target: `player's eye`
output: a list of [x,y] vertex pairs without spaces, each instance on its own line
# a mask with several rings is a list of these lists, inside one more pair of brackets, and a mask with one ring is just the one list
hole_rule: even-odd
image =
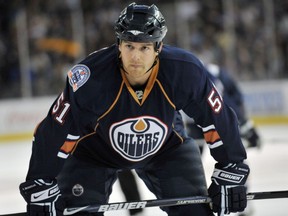
[[132,45],[128,44],[126,44],[125,47],[129,49],[132,49],[134,47]]
[[143,49],[141,50],[149,50],[149,47],[145,46],[141,48]]

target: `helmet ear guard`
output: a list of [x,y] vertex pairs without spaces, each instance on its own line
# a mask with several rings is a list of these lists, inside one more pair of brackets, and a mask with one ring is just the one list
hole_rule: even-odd
[[157,51],[159,53],[160,52],[160,48],[162,44],[162,40],[161,42],[155,42],[154,48],[156,53]]
[[115,23],[115,28],[114,26],[118,46],[122,40],[136,42],[151,42],[155,43],[155,52],[159,51],[162,41],[165,36],[167,32],[167,28],[165,24],[165,20],[162,14],[154,4],[150,6],[144,5],[137,5],[136,3],[132,3],[126,7],[121,13],[118,19]]

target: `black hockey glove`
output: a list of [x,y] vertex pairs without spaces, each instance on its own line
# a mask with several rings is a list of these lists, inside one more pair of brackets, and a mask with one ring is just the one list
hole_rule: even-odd
[[212,182],[208,190],[209,195],[212,200],[212,211],[218,213],[218,216],[222,216],[231,212],[239,212],[244,211],[247,205],[246,190],[245,183],[249,174],[249,168],[247,164],[241,163],[235,164],[237,163],[231,163],[225,166],[221,165],[222,164],[217,163],[214,170],[213,174],[211,178]]
[[259,148],[261,147],[261,143],[260,138],[254,126],[252,121],[248,120],[247,120],[240,125],[240,129],[241,137],[245,139],[248,143],[247,148],[251,148],[255,147]]
[[20,184],[19,189],[20,187],[20,192],[23,197],[27,203],[27,214],[31,216],[62,216],[64,208],[63,202],[61,198],[61,194],[56,180],[38,179],[36,180],[30,180]]

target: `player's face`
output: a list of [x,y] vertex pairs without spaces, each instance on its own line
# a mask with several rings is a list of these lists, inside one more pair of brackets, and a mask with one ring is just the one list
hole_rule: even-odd
[[158,53],[154,51],[154,45],[152,42],[146,43],[131,42],[127,41],[122,41],[119,46],[119,49],[121,53],[121,57],[124,70],[126,71],[126,75],[129,81],[136,81],[137,84],[137,80],[146,82],[150,74],[150,72],[146,73],[151,67],[153,64]]

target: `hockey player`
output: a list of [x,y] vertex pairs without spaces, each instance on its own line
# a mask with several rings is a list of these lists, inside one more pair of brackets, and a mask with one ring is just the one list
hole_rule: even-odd
[[[69,71],[66,87],[52,105],[47,116],[35,129],[31,159],[26,179],[20,186],[20,191],[27,203],[28,215],[62,215],[63,207],[85,206],[93,203],[106,204],[119,169],[135,169],[138,175],[157,198],[173,198],[208,194],[212,199],[212,211],[208,204],[174,206],[161,208],[170,216],[213,216],[213,211],[221,215],[244,210],[247,204],[245,182],[249,174],[249,168],[244,162],[246,155],[239,133],[236,115],[225,103],[208,77],[205,68],[199,60],[189,52],[175,47],[164,45],[162,41],[167,31],[164,17],[155,5],[148,6],[132,3],[122,11],[115,25],[117,44],[91,54]],[[198,148],[185,134],[182,121],[176,111],[181,109],[202,127],[212,155],[216,162],[211,184],[207,190],[206,181]],[[91,215],[103,215],[103,213],[91,213]]]

